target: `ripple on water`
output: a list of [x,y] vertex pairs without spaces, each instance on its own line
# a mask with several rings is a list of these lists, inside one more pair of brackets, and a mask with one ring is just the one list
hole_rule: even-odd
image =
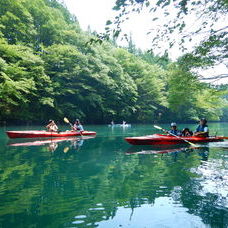
[[85,222],[82,220],[76,220],[78,221],[73,221],[72,224],[81,224]]
[[170,196],[171,196],[175,203],[176,201],[176,203],[180,202],[181,198],[181,191],[183,190],[181,186],[175,186],[171,192]]
[[102,207],[99,207],[95,208],[89,208],[90,211],[97,211],[106,210]]
[[103,206],[102,203],[97,203],[96,206]]
[[85,215],[79,215],[74,217],[76,219],[82,219],[88,217]]

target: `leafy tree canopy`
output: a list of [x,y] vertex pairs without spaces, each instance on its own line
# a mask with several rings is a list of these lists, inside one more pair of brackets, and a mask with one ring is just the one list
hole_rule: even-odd
[[[160,57],[150,53],[137,49],[130,38],[128,48],[121,48],[116,45],[115,39],[108,41],[98,42],[95,34],[81,30],[76,18],[72,16],[63,4],[56,0],[0,0],[1,4],[0,13],[0,108],[5,111],[0,112],[0,120],[45,122],[49,119],[62,120],[66,116],[72,120],[78,118],[87,123],[106,123],[112,120],[119,122],[125,120],[131,122],[178,121],[192,121],[197,119],[202,115],[212,120],[217,120],[227,118],[223,113],[226,109],[227,100],[225,87],[213,87],[199,81],[196,75],[191,72],[191,66],[203,65],[202,61],[208,64],[207,59],[192,54],[186,55],[174,64],[168,57],[167,53]],[[152,7],[148,1],[135,1],[116,1],[116,9],[125,14],[130,6],[132,11],[140,11],[144,6]],[[155,7],[167,7],[171,4],[167,1],[160,1]],[[182,8],[176,7],[184,15],[189,12],[184,9],[189,6],[189,0]],[[221,3],[219,12],[223,13],[226,5]],[[117,26],[121,17],[117,17]],[[93,46],[89,44],[92,39]]]

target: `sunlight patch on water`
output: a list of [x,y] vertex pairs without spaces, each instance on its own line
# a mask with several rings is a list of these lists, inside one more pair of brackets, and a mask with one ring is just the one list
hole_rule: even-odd
[[210,162],[203,162],[198,168],[192,169],[191,168],[191,172],[196,173],[201,176],[198,178],[199,182],[199,187],[195,190],[197,191],[199,195],[204,196],[209,193],[217,195],[218,198],[216,202],[217,206],[224,207],[228,207],[228,161],[226,161],[219,159],[215,159],[217,160],[210,160]]
[[114,217],[106,221],[99,222],[99,228],[131,227],[137,228],[142,227],[167,227],[171,228],[182,227],[188,228],[197,227],[202,227],[200,228],[208,227],[202,221],[200,217],[188,213],[188,209],[181,206],[181,204],[177,204],[171,197],[160,197],[155,200],[154,205],[150,204],[142,205],[140,207],[132,209],[129,208],[119,207]]
[[86,218],[86,215],[79,215],[74,217],[76,219],[81,219]]
[[104,208],[89,208],[90,211],[95,211],[106,210]]
[[75,220],[77,221],[73,221],[72,224],[80,224],[85,222],[82,220]]
[[219,148],[221,148],[228,149],[228,141],[224,141],[220,142],[210,142],[208,145],[208,147]]

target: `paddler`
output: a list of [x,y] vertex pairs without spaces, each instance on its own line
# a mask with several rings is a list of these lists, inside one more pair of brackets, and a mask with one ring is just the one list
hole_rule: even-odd
[[205,118],[201,118],[198,126],[196,129],[195,133],[194,131],[194,136],[204,137],[208,137],[209,135],[209,129],[207,124],[207,120]]
[[171,123],[170,127],[171,125],[171,131],[170,129],[167,133],[172,135],[172,134],[177,136],[181,136],[182,135],[180,131],[178,130],[177,129],[177,124],[173,122],[174,123]]
[[46,125],[47,131],[52,132],[57,132],[58,131],[58,127],[55,123],[54,120],[49,120],[47,127]]
[[76,120],[73,126],[72,130],[77,131],[84,131],[84,129],[79,120],[80,119],[76,119]]

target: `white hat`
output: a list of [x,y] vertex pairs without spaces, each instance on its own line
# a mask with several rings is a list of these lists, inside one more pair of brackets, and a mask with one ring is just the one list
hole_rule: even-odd
[[171,122],[171,127],[177,126],[177,125],[174,121],[172,124]]

